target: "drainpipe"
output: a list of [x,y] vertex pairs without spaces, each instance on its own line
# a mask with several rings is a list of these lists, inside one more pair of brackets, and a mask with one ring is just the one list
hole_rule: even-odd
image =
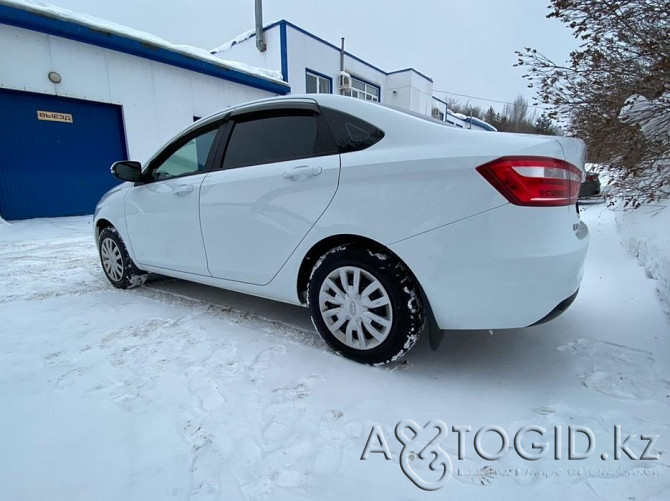
[[255,20],[256,42],[256,47],[260,52],[264,52],[267,48],[266,43],[264,37],[262,15],[262,0],[255,0]]
[[345,39],[346,38],[342,37],[341,40],[340,60],[340,72],[344,72],[344,59],[345,51],[344,47]]

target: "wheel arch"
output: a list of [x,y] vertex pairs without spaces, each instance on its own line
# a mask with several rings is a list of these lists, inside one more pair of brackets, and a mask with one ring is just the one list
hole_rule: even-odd
[[101,218],[96,221],[95,226],[95,235],[96,243],[99,239],[99,236],[103,229],[104,229],[108,227],[114,227],[114,225],[108,220],[104,218]]
[[396,259],[403,264],[410,274],[419,288],[423,302],[425,306],[427,314],[432,317],[432,309],[420,282],[408,264],[394,252],[386,246],[372,239],[360,235],[352,234],[340,234],[327,237],[321,240],[312,246],[303,258],[298,273],[296,286],[298,298],[302,304],[306,304],[306,294],[308,282],[312,271],[319,258],[329,251],[341,245],[349,244],[360,245],[372,251],[380,251],[390,254]]

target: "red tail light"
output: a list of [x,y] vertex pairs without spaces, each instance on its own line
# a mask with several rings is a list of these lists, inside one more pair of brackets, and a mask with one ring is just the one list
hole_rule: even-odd
[[563,206],[575,204],[577,200],[581,183],[582,171],[573,165],[561,160],[543,157],[503,157],[478,167],[476,170],[502,194],[512,204],[523,206]]

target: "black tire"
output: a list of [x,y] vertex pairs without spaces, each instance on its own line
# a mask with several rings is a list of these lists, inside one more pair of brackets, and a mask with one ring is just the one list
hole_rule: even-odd
[[[398,360],[406,354],[416,342],[424,327],[426,315],[418,284],[405,265],[389,252],[381,250],[371,250],[358,245],[349,244],[340,246],[323,255],[314,266],[308,283],[307,297],[312,319],[317,331],[330,347],[347,358],[366,364],[382,364]],[[351,295],[342,296],[353,299],[320,302],[322,287],[330,288],[329,282],[323,284],[329,277],[340,290],[350,286]],[[373,322],[372,327],[379,330],[385,329],[386,336],[382,341],[371,335],[368,326],[362,318],[366,315],[369,322],[369,313],[390,320],[386,327]],[[354,274],[359,274],[358,290],[365,289],[366,283],[374,287],[373,278],[384,288],[376,292],[376,300],[369,293],[366,300],[362,299],[363,295],[356,292]],[[348,338],[343,331],[349,323],[356,324],[362,332],[357,331]],[[362,300],[369,305],[376,301],[386,304],[380,308],[362,308]],[[328,314],[338,309],[348,320],[342,320],[339,314],[323,316],[322,307]],[[344,270],[346,282],[336,278]],[[360,335],[364,337],[363,344],[373,345],[363,348],[360,344]],[[341,320],[345,322],[342,327],[336,327]],[[330,329],[326,322],[331,322]],[[329,295],[335,299],[339,296]],[[336,330],[337,335],[330,330]]]
[[101,231],[98,238],[98,248],[101,264],[106,277],[114,287],[122,289],[128,289],[138,287],[144,284],[147,277],[147,273],[137,268],[128,254],[127,249],[117,230],[110,226]]

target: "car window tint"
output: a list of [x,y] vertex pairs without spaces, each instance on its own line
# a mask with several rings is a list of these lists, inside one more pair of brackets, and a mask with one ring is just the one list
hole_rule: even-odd
[[199,172],[204,170],[209,153],[217,133],[218,129],[214,129],[190,140],[169,156],[158,168],[153,171],[152,176],[154,180],[162,180]]
[[316,151],[317,137],[317,117],[311,114],[294,114],[296,115],[266,116],[252,118],[237,122],[234,126],[225,155],[223,164],[223,168],[231,168],[284,161],[314,156]]
[[384,137],[384,132],[371,124],[353,116],[333,109],[321,107],[321,110],[330,128],[338,149],[340,153],[363,150],[373,145],[379,141]]

